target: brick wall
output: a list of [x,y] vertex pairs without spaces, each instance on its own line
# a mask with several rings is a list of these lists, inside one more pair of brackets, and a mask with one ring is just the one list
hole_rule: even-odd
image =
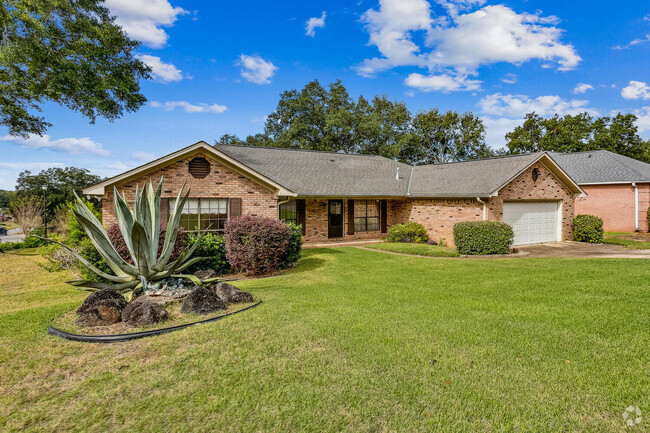
[[406,216],[404,222],[413,221],[420,223],[425,227],[430,238],[438,242],[443,238],[449,246],[453,246],[453,227],[455,223],[462,221],[478,221],[482,220],[482,205],[474,199],[414,199],[403,203],[396,208],[397,213],[401,218]]
[[[119,192],[126,191],[127,200],[134,201],[136,184],[141,187],[151,179],[155,188],[161,177],[164,176],[162,192],[162,198],[175,198],[186,181],[185,191],[190,188],[190,197],[221,198],[242,198],[242,214],[256,215],[273,218],[277,218],[277,202],[272,191],[223,165],[205,154],[194,154],[160,169],[133,180],[116,185]],[[191,176],[188,171],[188,163],[195,157],[205,157],[210,163],[210,173],[204,179],[198,179]],[[104,225],[107,226],[115,222],[113,207],[113,189],[111,185],[102,198],[102,216]]]
[[[601,185],[586,185],[582,187],[587,192],[587,197],[576,199],[575,210],[576,215],[581,214],[589,214],[603,218],[604,231],[635,232],[635,194],[634,187],[629,184]],[[647,233],[648,227],[646,216],[647,209],[650,204],[650,184],[638,184],[639,190],[639,230]]]
[[[488,202],[488,220],[503,221],[503,202],[509,200],[557,200],[562,202],[562,241],[572,240],[573,236],[573,230],[571,224],[574,214],[574,196],[554,174],[542,163],[538,162],[522,173],[502,189],[497,197],[490,198]],[[539,174],[537,181],[533,181],[532,176],[532,170],[536,168]]]

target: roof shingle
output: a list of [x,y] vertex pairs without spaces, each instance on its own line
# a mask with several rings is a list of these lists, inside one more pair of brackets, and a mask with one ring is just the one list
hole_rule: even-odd
[[571,153],[551,153],[552,158],[579,184],[599,183],[636,182],[650,182],[650,164],[645,163],[628,157],[604,150]]

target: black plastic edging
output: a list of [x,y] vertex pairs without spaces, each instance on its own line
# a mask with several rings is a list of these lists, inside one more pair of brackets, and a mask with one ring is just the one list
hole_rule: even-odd
[[98,343],[112,343],[128,341],[167,333],[183,329],[197,325],[216,321],[253,308],[262,303],[262,300],[255,304],[234,312],[201,321],[176,326],[153,330],[133,333],[105,335],[84,335],[69,333],[50,325],[48,329],[48,334],[69,340],[74,341]]

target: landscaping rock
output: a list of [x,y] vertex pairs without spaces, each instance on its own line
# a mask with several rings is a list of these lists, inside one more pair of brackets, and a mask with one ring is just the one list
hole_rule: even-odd
[[197,314],[208,314],[220,310],[226,309],[225,303],[218,296],[208,289],[204,287],[196,287],[185,299],[181,307],[181,312],[186,314],[190,313]]
[[194,272],[193,276],[194,275],[202,281],[218,277],[218,275],[216,271],[212,269],[204,269],[206,270],[201,270]]
[[127,304],[122,295],[110,289],[106,289],[94,292],[87,297],[77,311],[79,317],[76,321],[77,326],[102,326],[111,325],[120,321],[122,312]]
[[210,290],[222,300],[227,303],[253,302],[253,297],[250,293],[243,291],[232,285],[224,282],[216,284],[209,285]]
[[167,320],[169,315],[169,313],[162,306],[143,299],[137,299],[126,306],[122,312],[122,320],[130,327],[138,327],[150,325]]
[[426,244],[429,245],[434,245],[432,246],[438,245],[438,242],[432,239],[430,239],[426,241]]
[[104,290],[95,291],[90,294],[84,301],[80,307],[78,308],[77,313],[81,314],[90,310],[96,306],[100,301],[112,299],[116,301],[116,305],[119,305],[120,311],[127,305],[127,303],[122,295],[113,290],[109,289],[102,289]]

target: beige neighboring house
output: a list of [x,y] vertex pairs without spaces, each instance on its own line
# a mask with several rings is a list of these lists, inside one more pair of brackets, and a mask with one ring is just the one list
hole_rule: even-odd
[[280,219],[302,225],[305,243],[316,243],[380,239],[392,225],[412,221],[423,224],[431,238],[437,241],[444,239],[453,246],[453,225],[459,221],[501,220],[514,226],[515,245],[571,240],[575,198],[585,193],[547,152],[437,165],[411,166],[379,156],[228,145],[210,145],[201,141],[85,189],[84,194],[102,197],[103,224],[114,224],[113,201],[114,187],[133,201],[136,186],[164,178],[162,210],[166,216],[183,184],[191,189],[190,198],[184,207],[181,223],[186,230],[206,229],[221,231],[227,219],[245,214]]

